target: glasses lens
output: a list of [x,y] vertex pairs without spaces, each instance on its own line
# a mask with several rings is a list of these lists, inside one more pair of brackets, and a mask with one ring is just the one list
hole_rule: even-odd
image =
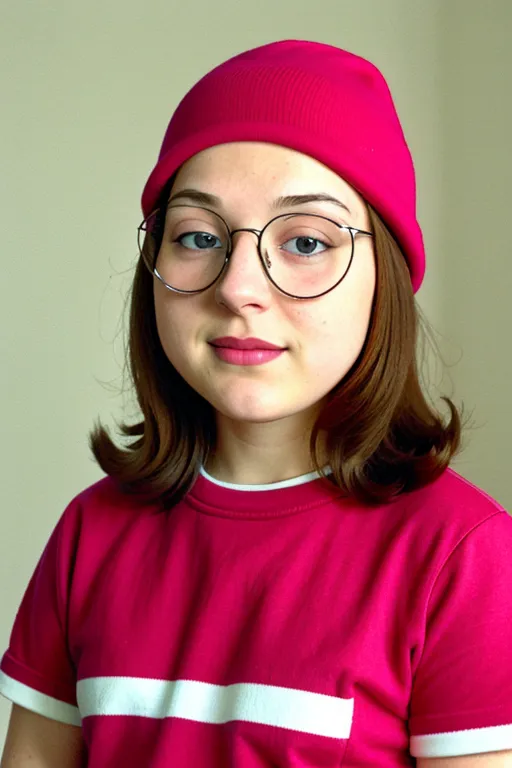
[[329,290],[344,277],[350,265],[352,256],[353,242],[351,233],[325,218],[311,214],[292,214],[275,219],[265,230],[262,240],[262,252],[270,277],[282,290],[295,296],[306,298],[317,295]]
[[223,221],[215,214],[202,208],[183,205],[169,207],[166,214],[164,230],[155,263],[153,240],[151,235],[155,224],[148,219],[145,227],[147,234],[141,252],[151,270],[155,269],[163,281],[177,290],[190,291],[202,290],[215,281],[222,269],[228,249],[229,233]]

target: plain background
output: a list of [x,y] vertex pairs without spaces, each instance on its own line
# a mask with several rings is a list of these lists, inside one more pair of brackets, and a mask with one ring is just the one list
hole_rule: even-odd
[[[129,396],[120,394],[124,345],[123,306],[137,256],[136,228],[141,218],[139,202],[143,184],[154,163],[167,122],[182,96],[209,68],[245,49],[283,38],[309,39],[333,44],[369,58],[382,70],[390,85],[416,165],[418,184],[418,214],[427,247],[427,274],[416,300],[432,325],[445,364],[434,363],[428,384],[444,414],[438,395],[447,393],[473,413],[473,428],[466,434],[464,451],[453,467],[512,510],[512,491],[509,483],[511,410],[512,253],[511,244],[512,132],[512,3],[508,0],[455,0],[420,2],[409,0],[259,0],[257,4],[236,0],[191,0],[185,4],[159,0],[106,0],[35,2],[16,0],[0,9],[1,105],[0,177],[1,255],[1,401],[2,406],[0,556],[0,655],[6,647],[15,612],[51,530],[71,497],[103,475],[88,453],[87,434],[98,415],[107,423],[134,412]],[[0,698],[0,746],[4,739],[10,705]]]

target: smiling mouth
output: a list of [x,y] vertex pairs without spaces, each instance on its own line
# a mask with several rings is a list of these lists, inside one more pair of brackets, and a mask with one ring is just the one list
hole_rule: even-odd
[[287,348],[284,348],[261,339],[255,338],[220,337],[219,337],[207,343],[216,348],[220,348],[251,351],[255,350],[278,351],[283,351]]
[[226,363],[235,366],[256,366],[270,362],[280,357],[286,350],[278,348],[270,349],[247,348],[243,349],[226,346],[217,346],[210,344],[217,358]]

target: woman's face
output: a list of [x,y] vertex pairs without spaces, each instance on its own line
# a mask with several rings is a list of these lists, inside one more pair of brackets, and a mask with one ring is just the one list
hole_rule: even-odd
[[[335,289],[320,298],[298,300],[282,294],[268,280],[258,256],[256,236],[248,231],[233,235],[233,251],[228,268],[214,286],[200,294],[182,295],[170,291],[155,277],[154,295],[158,333],[168,359],[185,380],[217,410],[218,416],[239,422],[266,422],[278,420],[295,420],[298,426],[311,423],[326,395],[348,372],[362,349],[369,325],[376,276],[372,237],[356,236],[354,257],[347,275]],[[219,145],[200,152],[185,163],[178,173],[169,199],[186,188],[216,195],[222,203],[216,210],[232,228],[261,228],[279,213],[315,213],[364,230],[369,228],[367,209],[360,195],[335,173],[311,157],[277,145],[255,142],[240,142]],[[241,338],[256,337],[286,349],[277,358],[259,365],[242,365],[220,359],[209,341],[228,336]],[[276,211],[270,206],[278,196],[326,193],[338,199],[346,208],[330,202],[311,202]],[[190,199],[177,202],[195,204]]]

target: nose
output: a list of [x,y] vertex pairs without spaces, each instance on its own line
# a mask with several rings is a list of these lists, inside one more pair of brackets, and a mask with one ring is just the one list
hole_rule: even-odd
[[236,312],[248,305],[264,306],[269,303],[271,292],[271,284],[267,277],[259,256],[257,245],[258,230],[250,229],[239,229],[231,231],[232,247],[230,258],[225,271],[216,284],[216,298],[218,302],[226,305]]

